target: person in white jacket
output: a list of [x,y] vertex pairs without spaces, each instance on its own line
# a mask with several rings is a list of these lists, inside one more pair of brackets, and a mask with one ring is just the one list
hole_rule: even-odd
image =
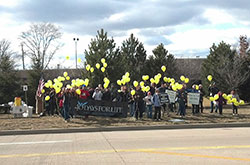
[[98,101],[102,100],[102,97],[103,95],[101,90],[98,86],[95,90],[95,92],[93,94],[92,98],[95,100],[100,100]]

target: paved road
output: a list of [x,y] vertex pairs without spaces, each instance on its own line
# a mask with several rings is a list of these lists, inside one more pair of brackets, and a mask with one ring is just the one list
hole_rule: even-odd
[[39,164],[109,164],[182,164],[226,164],[250,164],[250,128],[219,128],[215,129],[200,129],[166,130],[134,131],[83,133],[59,134],[27,135],[9,136],[0,136],[0,164],[6,165],[15,164],[28,164],[32,165]]

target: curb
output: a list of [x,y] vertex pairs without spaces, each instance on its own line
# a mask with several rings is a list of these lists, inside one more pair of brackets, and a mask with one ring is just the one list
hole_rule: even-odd
[[8,131],[10,130],[4,131],[0,131],[0,136],[17,135],[25,135],[44,134],[53,134],[70,133],[74,133],[93,132],[102,132],[121,131],[131,131],[150,130],[161,130],[180,129],[193,129],[212,128],[225,128],[246,127],[250,127],[250,123],[217,123],[215,124],[188,124],[168,125],[151,126],[123,127],[98,127],[78,128],[60,129],[56,129],[36,130],[14,130]]

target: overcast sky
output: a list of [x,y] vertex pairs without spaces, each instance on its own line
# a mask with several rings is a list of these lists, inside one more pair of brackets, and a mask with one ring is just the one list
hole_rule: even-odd
[[204,57],[207,55],[212,44],[221,42],[222,40],[230,44],[237,43],[239,36],[244,35],[250,36],[250,9],[250,0],[0,0],[0,18],[1,22],[0,31],[0,39],[4,38],[10,40],[15,51],[19,51],[19,46],[18,37],[22,31],[26,31],[31,23],[42,22],[50,22],[61,27],[63,34],[62,41],[64,46],[56,55],[52,63],[53,67],[58,63],[63,63],[67,55],[71,56],[71,61],[67,65],[73,67],[74,54],[75,50],[73,40],[74,36],[79,38],[78,47],[79,56],[83,59],[83,53],[89,43],[91,38],[95,37],[97,30],[103,28],[107,31],[109,36],[113,36],[118,46],[119,46],[124,39],[128,38],[131,33],[134,33],[145,46],[148,55],[152,54],[152,51],[158,44],[163,43],[168,51],[178,57],[194,57],[199,56]]

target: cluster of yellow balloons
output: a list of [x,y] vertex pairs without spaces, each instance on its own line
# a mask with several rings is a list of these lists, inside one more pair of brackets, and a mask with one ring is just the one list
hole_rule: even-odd
[[131,73],[127,72],[122,76],[122,79],[121,80],[117,80],[117,83],[119,86],[124,85],[127,83],[129,83],[131,79],[130,78],[130,74]]
[[180,75],[180,80],[183,82],[187,84],[189,82],[189,78],[186,78],[186,77],[182,75],[181,77]]
[[[229,104],[233,103],[235,106],[244,105],[245,104],[244,100],[240,100],[239,103],[236,98],[232,98],[232,94],[227,95],[227,94],[224,93],[222,96],[226,101],[227,99],[227,103]],[[219,99],[219,95],[217,94],[213,97],[208,98],[211,100],[209,101],[215,101]]]
[[[133,81],[133,83],[134,87],[138,87],[136,86],[140,85],[142,91],[144,92],[148,92],[150,90],[150,86],[145,86],[145,85],[144,81],[141,81],[140,83],[137,81]],[[135,94],[135,90],[132,90],[131,93],[131,95],[134,95]]]
[[[101,62],[103,66],[101,68],[101,64],[100,63],[96,63],[95,67],[98,69],[101,69],[102,72],[105,72],[107,66],[108,66],[105,59],[103,58],[102,57]],[[91,67],[88,63],[86,66],[86,70],[92,72],[90,73],[94,72],[95,68],[94,70],[94,67]]]

